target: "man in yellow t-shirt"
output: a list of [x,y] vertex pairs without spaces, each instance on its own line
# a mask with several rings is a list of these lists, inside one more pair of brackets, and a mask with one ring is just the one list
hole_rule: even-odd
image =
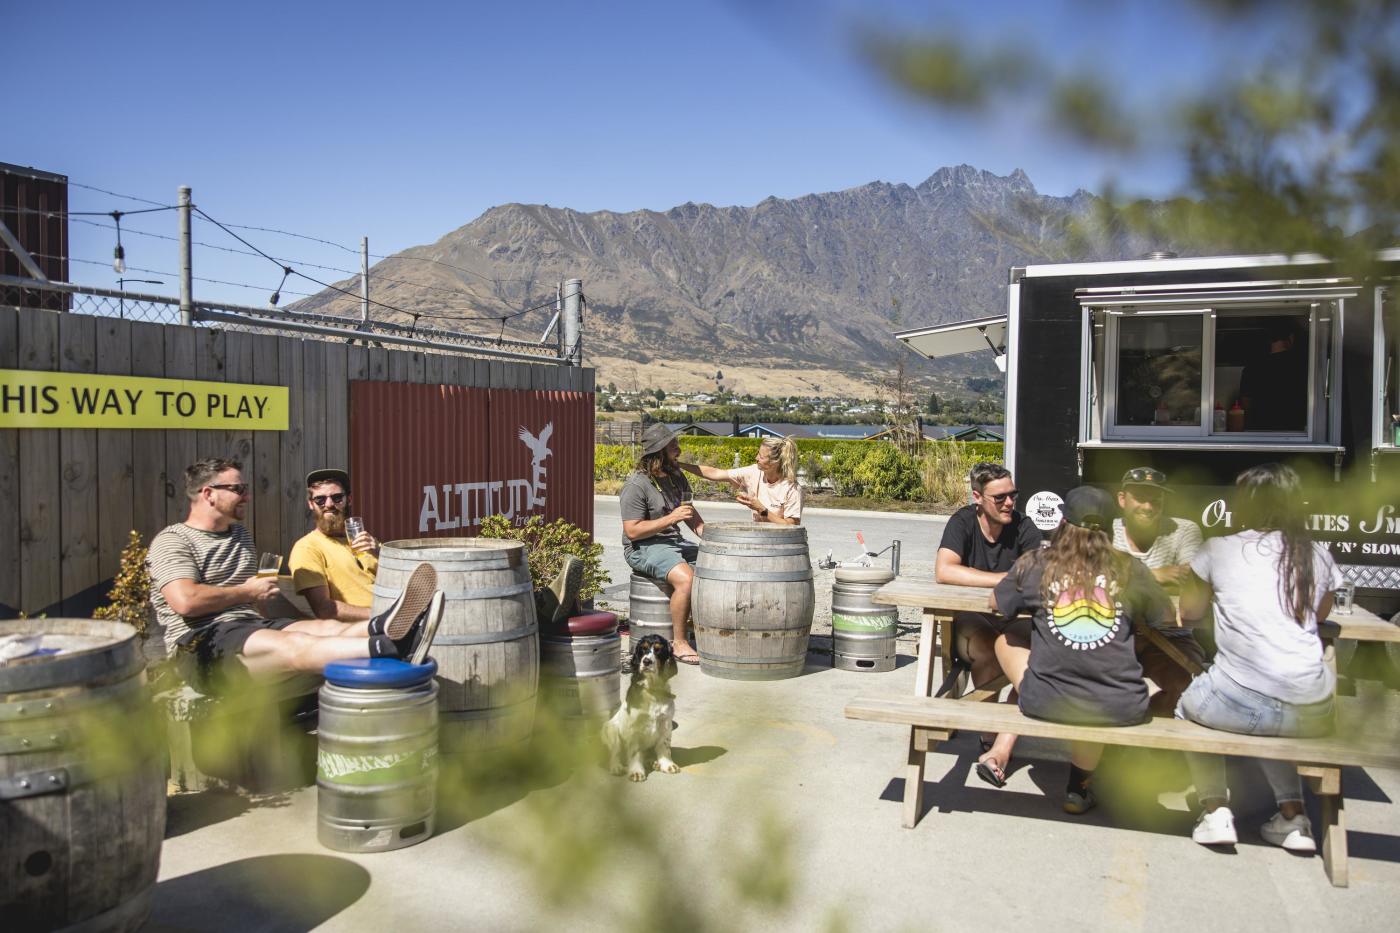
[[294,589],[305,598],[318,618],[352,621],[369,620],[373,596],[372,587],[377,573],[379,542],[363,529],[353,540],[346,540],[346,518],[350,511],[350,482],[347,472],[337,469],[319,469],[307,475],[308,505],[317,527],[296,542],[289,557]]

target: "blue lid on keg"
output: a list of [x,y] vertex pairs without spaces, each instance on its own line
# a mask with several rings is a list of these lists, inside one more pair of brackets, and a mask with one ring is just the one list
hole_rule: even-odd
[[327,681],[340,687],[368,689],[394,689],[418,686],[432,679],[437,671],[437,663],[429,657],[423,664],[413,664],[394,658],[360,658],[332,662],[325,667],[324,674]]

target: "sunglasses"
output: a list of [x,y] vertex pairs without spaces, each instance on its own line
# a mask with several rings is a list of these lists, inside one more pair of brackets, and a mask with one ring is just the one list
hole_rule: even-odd
[[237,483],[235,484],[209,484],[206,488],[224,490],[230,491],[241,497],[247,494],[249,487],[248,483]]
[[345,493],[311,496],[310,501],[318,506],[324,506],[329,502],[338,505],[342,504],[346,498]]
[[1126,473],[1123,480],[1123,484],[1136,483],[1146,483],[1162,485],[1166,484],[1166,476],[1163,472],[1149,468],[1133,468]]
[[991,499],[995,504],[1000,505],[1009,499],[1015,501],[1019,494],[1018,490],[1013,490],[1008,492],[999,494],[989,494],[981,493],[982,497]]

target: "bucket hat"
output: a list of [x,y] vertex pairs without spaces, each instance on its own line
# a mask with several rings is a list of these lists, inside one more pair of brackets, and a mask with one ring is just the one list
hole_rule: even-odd
[[641,456],[648,456],[659,452],[668,446],[676,436],[676,432],[663,423],[658,422],[646,427],[641,439]]

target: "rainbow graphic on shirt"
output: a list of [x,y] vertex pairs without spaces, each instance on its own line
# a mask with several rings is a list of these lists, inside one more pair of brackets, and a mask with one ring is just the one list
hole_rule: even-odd
[[1093,650],[1112,640],[1119,630],[1121,623],[1116,600],[1106,591],[1101,583],[1088,592],[1082,589],[1063,590],[1059,592],[1048,614],[1049,629],[1061,643],[1075,650]]

